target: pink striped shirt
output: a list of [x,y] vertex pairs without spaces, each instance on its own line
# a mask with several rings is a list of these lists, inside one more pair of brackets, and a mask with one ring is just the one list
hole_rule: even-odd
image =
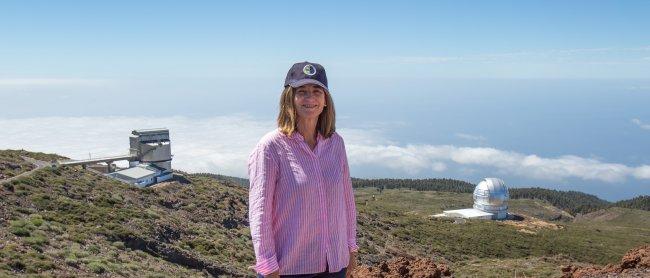
[[318,134],[316,148],[312,150],[297,131],[288,136],[276,130],[265,135],[250,155],[248,164],[250,181],[249,204],[249,219],[253,245],[256,257],[256,272],[266,275],[279,270],[280,275],[303,274],[325,272],[327,262],[329,272],[336,272],[347,266],[349,261],[349,252],[358,249],[356,242],[356,210],[347,160],[343,139],[335,132],[329,139]]

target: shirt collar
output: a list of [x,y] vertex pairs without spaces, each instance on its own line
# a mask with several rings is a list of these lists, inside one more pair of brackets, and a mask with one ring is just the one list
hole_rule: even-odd
[[[296,140],[306,141],[304,139],[304,138],[299,132],[295,131],[296,132],[293,132],[289,138]],[[320,132],[317,132],[317,142],[323,141],[325,139]]]

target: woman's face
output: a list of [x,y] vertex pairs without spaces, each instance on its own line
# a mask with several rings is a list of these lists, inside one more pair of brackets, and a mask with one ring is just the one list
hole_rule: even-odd
[[295,89],[294,96],[294,103],[297,113],[299,119],[317,119],[323,110],[326,104],[325,90],[321,87],[317,85],[308,84],[299,87]]

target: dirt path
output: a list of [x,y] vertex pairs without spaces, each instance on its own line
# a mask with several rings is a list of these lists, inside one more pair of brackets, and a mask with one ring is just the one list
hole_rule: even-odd
[[19,178],[30,175],[34,172],[40,169],[47,167],[49,167],[51,164],[47,162],[38,160],[23,156],[20,157],[24,159],[24,160],[33,164],[36,168],[33,169],[29,171],[22,173],[18,175],[4,180],[0,180],[0,185],[7,183]]

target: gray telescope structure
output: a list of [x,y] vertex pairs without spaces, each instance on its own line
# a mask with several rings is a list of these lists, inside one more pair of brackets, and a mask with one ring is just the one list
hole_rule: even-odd
[[493,214],[493,219],[503,219],[507,218],[508,203],[509,197],[509,192],[503,180],[496,178],[485,178],[476,186],[473,195],[474,203],[473,208]]
[[435,217],[466,218],[483,219],[502,220],[508,218],[508,209],[509,191],[504,181],[498,178],[484,178],[475,188],[473,192],[473,197],[474,203],[473,208],[460,209],[454,210],[446,210],[440,214],[432,215]]
[[172,156],[169,135],[169,131],[166,129],[141,129],[132,131],[132,134],[129,139],[130,141],[130,156],[136,158],[129,161],[137,161],[140,163],[148,163],[167,170],[171,170],[171,164]]
[[[129,139],[130,146],[128,154],[87,159],[60,161],[56,163],[59,165],[82,165],[85,167],[90,164],[103,163],[107,163],[108,167],[108,175],[122,181],[143,187],[158,182],[171,178],[172,172],[171,163],[172,157],[169,130],[165,128],[158,128],[154,129],[143,129],[133,130]],[[115,161],[124,161],[129,161],[129,168],[111,173],[111,164]]]

